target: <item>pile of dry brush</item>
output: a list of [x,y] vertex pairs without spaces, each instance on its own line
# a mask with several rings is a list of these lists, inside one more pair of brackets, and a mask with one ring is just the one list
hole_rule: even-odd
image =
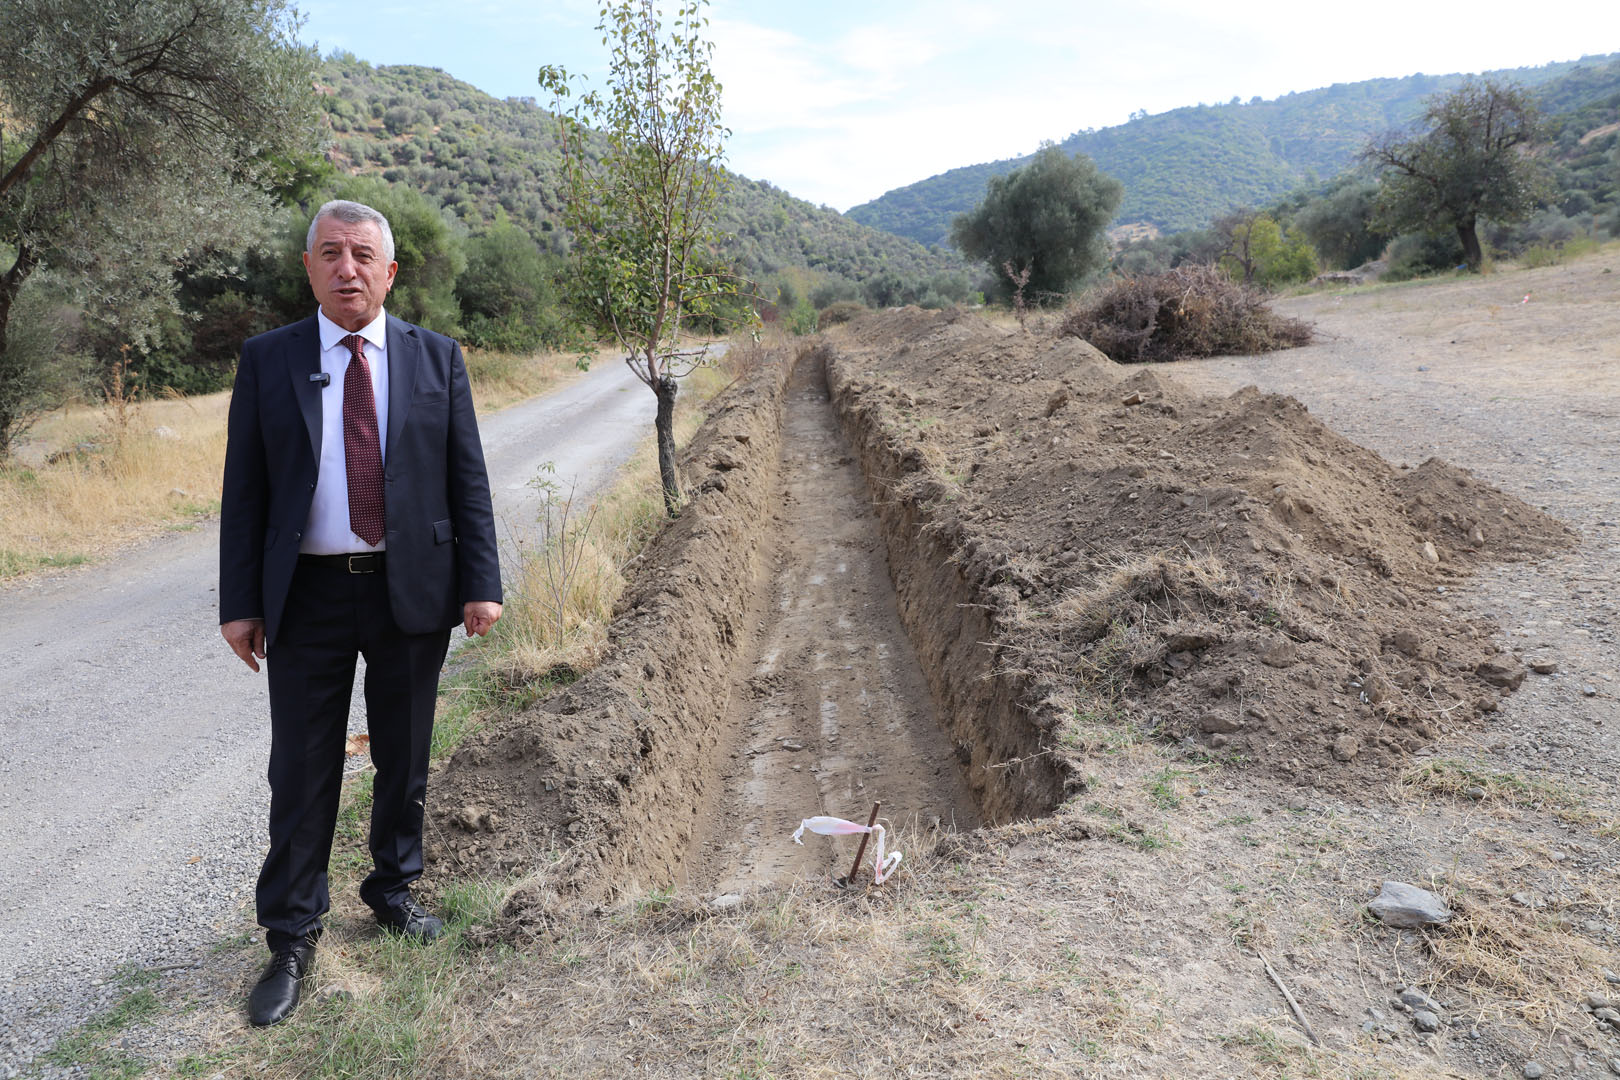
[[1255,353],[1309,344],[1312,334],[1310,324],[1271,312],[1263,294],[1234,281],[1215,266],[1185,265],[1160,274],[1124,278],[1087,297],[1065,317],[1059,332],[1079,337],[1120,363],[1166,362],[1189,357]]

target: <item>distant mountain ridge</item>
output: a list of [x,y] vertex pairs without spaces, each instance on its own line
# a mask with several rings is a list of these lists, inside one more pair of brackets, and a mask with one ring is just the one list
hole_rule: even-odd
[[[417,189],[474,233],[501,216],[523,227],[544,247],[558,253],[567,247],[561,220],[564,192],[555,118],[528,96],[499,100],[437,68],[408,65],[374,66],[348,53],[337,53],[322,63],[317,88],[332,136],[328,157],[340,172],[374,176]],[[941,281],[966,287],[965,265],[955,251],[934,251],[891,233],[866,227],[833,211],[796,198],[769,183],[738,176],[719,210],[718,232],[724,253],[737,269],[756,280],[774,279],[794,270],[814,280],[832,278],[860,284],[875,283],[897,292],[909,282],[917,292]]]
[[[1343,83],[1268,100],[1183,107],[1100,130],[1077,132],[1057,144],[1068,153],[1083,153],[1126,186],[1118,223],[1147,222],[1166,232],[1198,227],[1236,205],[1261,205],[1286,193],[1314,175],[1325,179],[1349,167],[1369,136],[1410,123],[1421,113],[1426,97],[1459,86],[1465,75],[1417,75]],[[1009,172],[1030,160],[1027,156],[958,168],[894,190],[845,212],[849,219],[926,244],[947,244],[950,220],[976,206],[990,177]],[[1620,52],[1535,67],[1492,71],[1483,74],[1517,81],[1547,97],[1549,111],[1561,111],[1581,105],[1578,89],[1609,80],[1591,77],[1597,69],[1611,69],[1620,78]]]

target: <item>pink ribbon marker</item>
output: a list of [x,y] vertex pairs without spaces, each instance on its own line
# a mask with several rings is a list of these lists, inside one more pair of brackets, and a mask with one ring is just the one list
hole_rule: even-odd
[[802,835],[807,830],[818,835],[835,836],[846,836],[873,833],[876,837],[873,884],[882,884],[894,871],[903,859],[900,851],[885,854],[886,836],[884,826],[879,824],[870,827],[843,819],[829,816],[817,816],[803,819],[792,837],[793,841],[802,846]]

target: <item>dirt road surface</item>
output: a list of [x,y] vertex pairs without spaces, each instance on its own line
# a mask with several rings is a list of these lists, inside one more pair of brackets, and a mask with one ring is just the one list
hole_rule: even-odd
[[[251,893],[265,838],[268,707],[262,678],[234,660],[219,637],[216,618],[217,527],[172,535],[100,566],[0,588],[0,1076],[9,1062],[29,1059],[121,991],[113,974],[122,967],[184,964],[218,938]],[[529,484],[545,461],[555,465],[554,479],[587,494],[609,479],[650,429],[654,398],[622,363],[611,363],[557,392],[512,407],[480,421],[497,511],[508,534],[533,519],[537,494]],[[357,697],[351,725],[364,730]]]
[[781,500],[769,589],[763,589],[753,655],[735,675],[727,727],[735,735],[728,765],[723,761],[725,795],[702,816],[709,829],[696,845],[687,888],[700,893],[730,893],[819,871],[847,875],[853,840],[841,845],[807,833],[802,847],[785,842],[802,819],[820,814],[864,821],[879,791],[887,827],[972,829],[979,824],[960,766],[935,716],[929,691],[900,620],[870,493],[837,425],[821,364],[800,363],[785,401]]

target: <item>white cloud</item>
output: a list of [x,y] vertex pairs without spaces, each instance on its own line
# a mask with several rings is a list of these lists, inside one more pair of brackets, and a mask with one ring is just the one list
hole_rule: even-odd
[[836,111],[855,103],[877,101],[878,95],[857,80],[845,77],[823,59],[817,47],[790,32],[717,18],[710,23],[714,41],[713,68],[723,87],[722,106],[726,124],[739,133],[833,124]]
[[[1299,5],[1296,0],[1247,0],[1220,6],[1204,0],[1025,0],[1017,5],[969,0],[819,0],[812,5],[716,0],[710,23],[734,168],[811,200],[846,207],[949,168],[1028,153],[1043,139],[1062,139],[1076,130],[1122,123],[1129,113],[1279,94],[1368,78],[1520,66],[1619,48],[1610,0],[1542,0],[1533,6],[1496,0],[1430,2],[1363,0],[1357,5]],[[467,0],[450,14],[425,0],[381,0],[398,18],[330,0],[309,0],[307,36],[350,48],[375,63],[426,63],[444,67],[497,96],[534,93],[533,72],[540,63],[558,63],[599,78],[607,65],[594,26],[597,0]]]

